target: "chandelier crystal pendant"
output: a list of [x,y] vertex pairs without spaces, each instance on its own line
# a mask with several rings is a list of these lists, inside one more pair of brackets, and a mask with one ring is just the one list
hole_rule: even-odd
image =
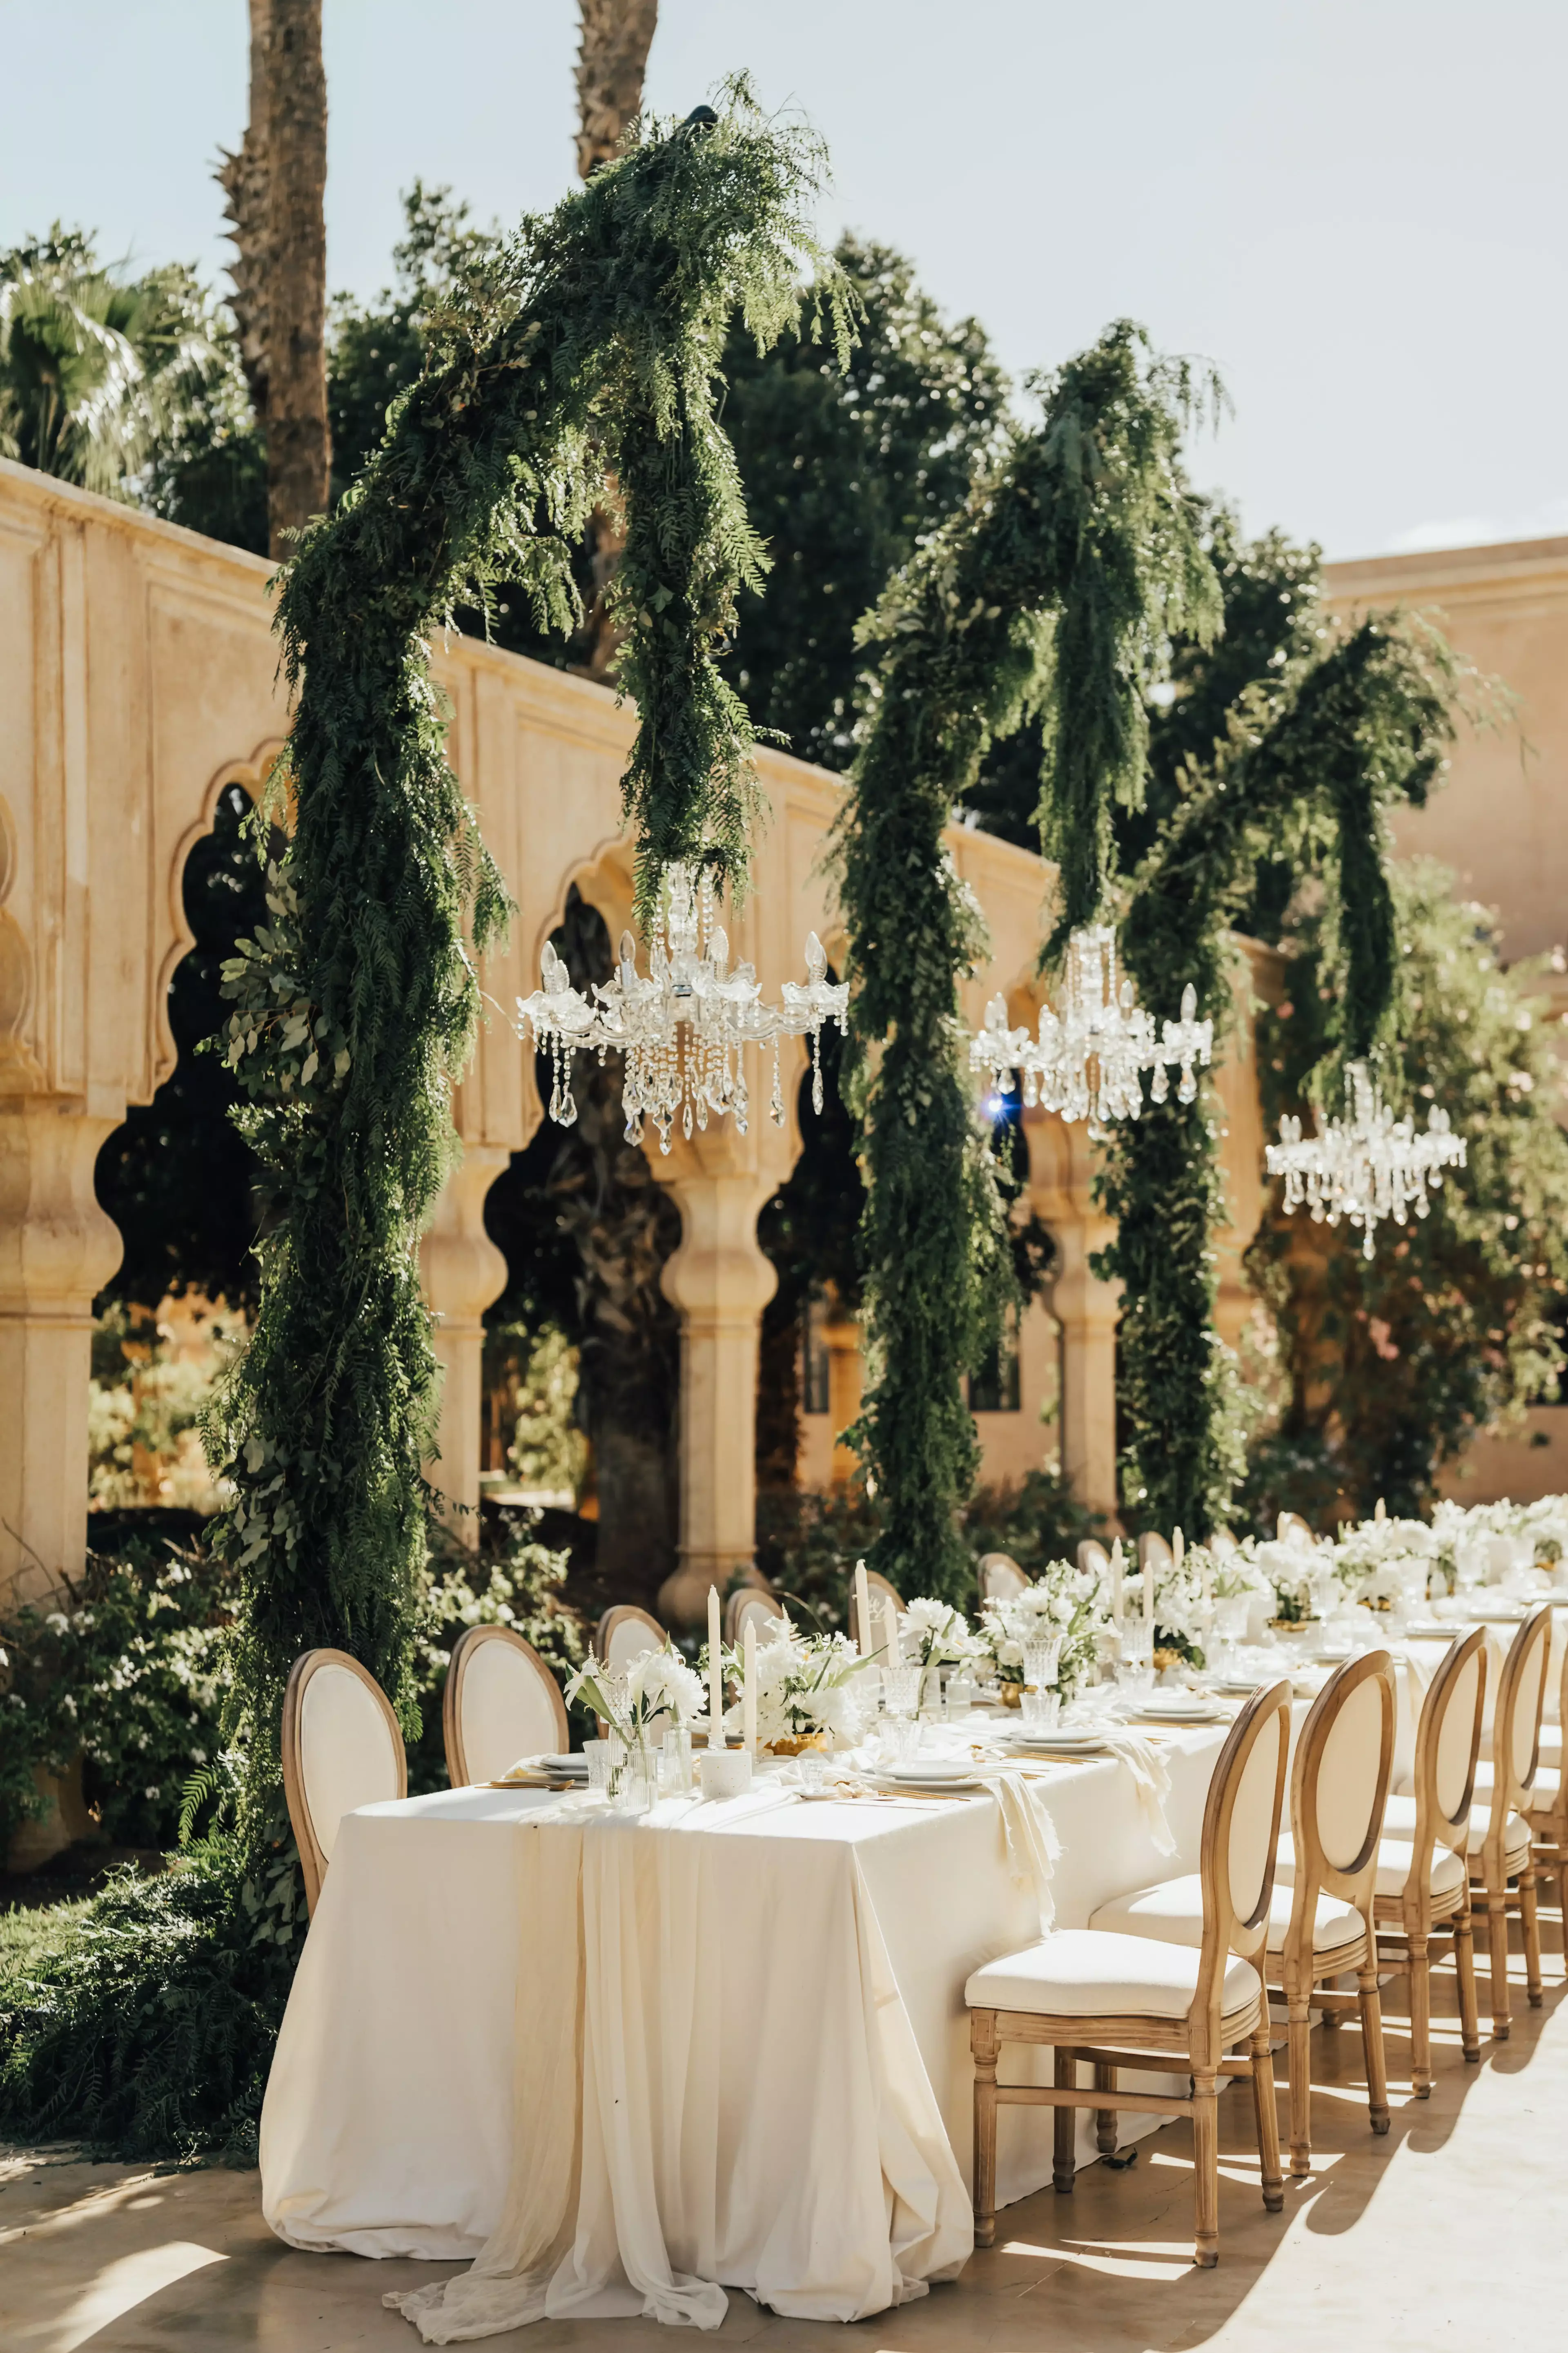
[[640,1145],[646,1122],[652,1122],[666,1155],[678,1120],[686,1137],[707,1127],[710,1115],[731,1115],[741,1134],[746,1133],[751,1102],[742,1049],[749,1044],[773,1048],[772,1120],[785,1124],[778,1047],[784,1037],[810,1036],[814,1109],[824,1110],[819,1038],[824,1022],[834,1018],[844,1030],[849,987],[826,980],[826,956],[815,932],[807,936],[805,984],[784,983],[782,1008],[764,1004],[753,965],[743,962],[730,972],[728,935],[716,923],[712,889],[706,876],[698,885],[687,866],[668,868],[662,908],[650,944],[648,976],[637,972],[634,935],[623,932],[617,967],[609,983],[594,985],[591,1000],[574,988],[566,966],[550,943],[542,950],[541,989],[518,1001],[517,1030],[552,1056],[551,1118],[569,1127],[578,1116],[570,1082],[576,1052],[620,1050],[626,1059],[623,1095],[627,1142]]
[[1363,1230],[1363,1257],[1373,1257],[1375,1225],[1387,1217],[1403,1225],[1429,1214],[1428,1189],[1441,1187],[1443,1168],[1466,1166],[1466,1140],[1453,1133],[1447,1112],[1435,1105],[1423,1134],[1411,1119],[1394,1119],[1364,1061],[1349,1064],[1345,1074],[1346,1118],[1329,1120],[1318,1134],[1302,1137],[1300,1118],[1289,1114],[1279,1121],[1280,1143],[1266,1147],[1267,1173],[1285,1178],[1284,1207],[1288,1212],[1306,1205],[1313,1220],[1337,1226],[1342,1219]]
[[991,999],[981,1033],[970,1041],[970,1068],[988,1072],[994,1090],[1003,1091],[1019,1072],[1026,1107],[1041,1105],[1070,1123],[1088,1118],[1093,1134],[1115,1120],[1138,1118],[1143,1107],[1142,1071],[1152,1069],[1152,1099],[1158,1105],[1169,1098],[1171,1067],[1179,1067],[1178,1101],[1189,1104],[1197,1094],[1195,1066],[1210,1064],[1214,1023],[1195,1019],[1196,993],[1190,984],[1184,990],[1179,1021],[1165,1020],[1158,1035],[1153,1018],[1136,1004],[1132,982],[1118,976],[1115,933],[1108,924],[1080,927],[1069,935],[1058,1009],[1042,1006],[1036,1037],[1025,1027],[1008,1029],[1005,997]]

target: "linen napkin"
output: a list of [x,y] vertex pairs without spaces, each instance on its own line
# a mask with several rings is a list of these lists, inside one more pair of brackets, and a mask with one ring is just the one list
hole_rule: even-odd
[[1055,1825],[1043,1802],[1016,1768],[999,1767],[981,1767],[979,1777],[996,1798],[1001,1817],[1010,1876],[1017,1886],[1034,1885],[1037,1898],[1041,1936],[1050,1934],[1055,1919],[1053,1889],[1054,1864],[1061,1851]]
[[1108,1749],[1128,1767],[1156,1852],[1164,1857],[1175,1853],[1175,1841],[1167,1820],[1163,1802],[1171,1788],[1169,1771],[1155,1744],[1144,1736],[1120,1726],[1101,1723],[1095,1728]]

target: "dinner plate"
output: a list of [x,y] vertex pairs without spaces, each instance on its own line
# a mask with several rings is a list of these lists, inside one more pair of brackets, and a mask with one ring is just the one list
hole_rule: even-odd
[[548,1773],[553,1778],[577,1777],[586,1779],[588,1772],[588,1760],[580,1751],[563,1755],[545,1755],[530,1760],[533,1769]]
[[925,1790],[939,1795],[975,1792],[985,1786],[978,1776],[964,1773],[962,1767],[955,1767],[951,1773],[941,1777],[926,1773],[909,1775],[894,1769],[878,1777],[879,1786],[895,1790],[900,1794],[915,1796]]
[[1511,1604],[1485,1603],[1470,1607],[1468,1614],[1473,1620],[1483,1623],[1521,1623],[1528,1613],[1526,1607]]
[[1052,1734],[1035,1736],[1016,1735],[1010,1745],[1014,1749],[1044,1756],[1079,1756],[1103,1752],[1105,1746],[1104,1736],[1098,1732],[1076,1734]]
[[1213,1706],[1201,1710],[1192,1709],[1164,1709],[1152,1705],[1138,1708],[1135,1712],[1133,1721],[1158,1725],[1169,1728],[1189,1725],[1205,1725],[1221,1720],[1224,1712]]

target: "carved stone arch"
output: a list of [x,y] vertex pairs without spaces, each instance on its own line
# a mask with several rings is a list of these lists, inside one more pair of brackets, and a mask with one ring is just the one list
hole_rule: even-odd
[[285,745],[283,736],[264,737],[248,759],[226,763],[216,772],[203,792],[199,814],[180,836],[172,856],[166,877],[161,940],[154,943],[157,958],[153,989],[154,1050],[153,1057],[153,1088],[154,1092],[173,1074],[177,1058],[168,1011],[170,989],[176,967],[195,945],[195,936],[184,913],[184,886],[186,864],[196,843],[214,829],[220,797],[232,785],[238,784],[255,804]]

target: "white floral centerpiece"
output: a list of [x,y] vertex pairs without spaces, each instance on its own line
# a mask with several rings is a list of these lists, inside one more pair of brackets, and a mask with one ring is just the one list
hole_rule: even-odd
[[944,1665],[967,1665],[988,1656],[988,1644],[972,1631],[964,1616],[952,1605],[932,1598],[918,1598],[909,1602],[900,1620],[900,1662],[920,1666],[919,1704],[925,1704],[930,1678]]
[[1060,1639],[1057,1684],[1064,1704],[1069,1703],[1098,1656],[1100,1638],[1110,1623],[1110,1599],[1097,1573],[1064,1560],[1050,1562],[1023,1593],[1011,1599],[988,1600],[982,1609],[978,1639],[994,1662],[1005,1695],[1009,1687],[1023,1688],[1025,1649],[1033,1643]]
[[668,1641],[663,1648],[644,1652],[621,1668],[590,1658],[575,1670],[564,1691],[568,1704],[581,1696],[620,1740],[635,1769],[650,1786],[658,1776],[650,1741],[656,1721],[689,1728],[704,1713],[705,1694],[702,1680],[690,1664]]
[[[861,1695],[855,1684],[868,1664],[846,1633],[805,1634],[786,1617],[773,1621],[756,1648],[756,1736],[759,1746],[785,1756],[805,1747],[830,1745],[852,1746],[860,1738],[864,1725]],[[731,1683],[740,1687],[743,1674],[742,1654],[737,1648],[725,1652],[725,1666]],[[743,1710],[740,1703],[726,1712],[726,1729],[741,1730]]]

